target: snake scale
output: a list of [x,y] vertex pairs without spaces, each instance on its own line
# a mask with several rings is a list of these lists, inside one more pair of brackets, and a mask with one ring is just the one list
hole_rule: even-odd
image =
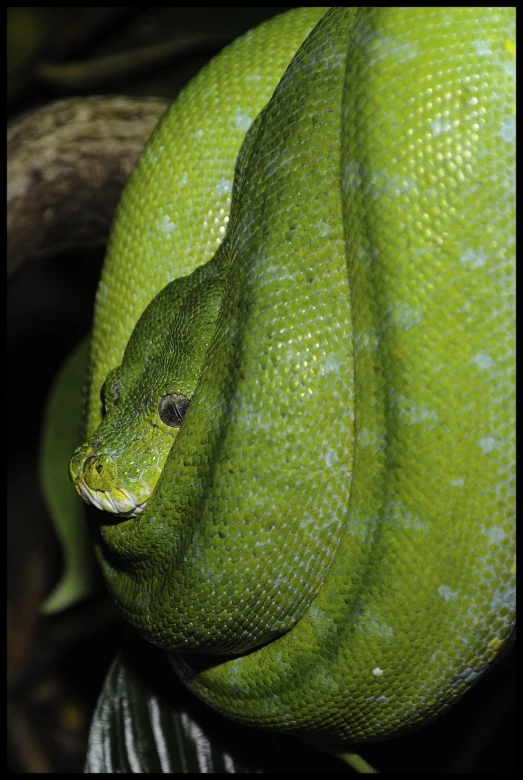
[[96,549],[111,593],[127,619],[143,637],[169,651],[175,671],[196,694],[225,715],[250,724],[340,744],[396,735],[429,721],[456,701],[489,667],[513,638],[514,599],[515,9],[470,8],[312,8],[291,10],[246,34],[217,56],[178,97],[146,148],[121,199],[97,296],[91,351],[86,443],[72,457],[70,474],[81,496],[103,510]]

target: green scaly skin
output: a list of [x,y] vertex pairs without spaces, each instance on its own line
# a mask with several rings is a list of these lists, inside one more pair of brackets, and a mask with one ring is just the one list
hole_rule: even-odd
[[[125,616],[145,638],[169,650],[177,673],[197,695],[231,718],[337,745],[396,734],[417,727],[444,711],[486,671],[514,634],[514,531],[515,9],[451,8],[296,9],[247,34],[218,56],[179,97],[147,147],[122,198],[98,294],[92,345],[87,443],[74,454],[70,475],[83,496],[125,516],[102,515],[97,551],[111,592]],[[104,383],[105,417],[98,396]]]

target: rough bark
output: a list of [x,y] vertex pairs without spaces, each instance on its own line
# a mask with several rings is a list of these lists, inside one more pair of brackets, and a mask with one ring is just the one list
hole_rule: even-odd
[[165,99],[136,99],[120,97],[85,97],[57,101],[17,118],[8,126],[7,163],[7,267],[9,276],[30,259],[78,247],[103,245],[107,240],[114,213],[124,185],[141,151],[167,106]]

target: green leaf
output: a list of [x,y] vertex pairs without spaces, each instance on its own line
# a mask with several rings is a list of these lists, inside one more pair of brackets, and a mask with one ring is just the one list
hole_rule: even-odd
[[74,450],[81,442],[82,399],[89,340],[87,336],[67,360],[57,376],[49,397],[46,410],[41,447],[40,466],[41,481],[47,506],[64,554],[64,570],[60,580],[42,606],[44,614],[52,614],[68,607],[80,600],[101,591],[100,578],[92,551],[85,515],[85,508],[69,479],[68,472],[69,461]]
[[98,702],[91,727],[85,771],[89,773],[239,773],[298,773],[305,772],[350,773],[351,769],[339,759],[318,750],[294,737],[266,732],[238,724],[221,716],[195,697],[178,681],[165,653],[143,641],[135,638],[125,643],[125,648],[115,659],[109,671]]
[[[211,719],[199,715],[198,710],[205,706],[193,700],[191,696],[176,680],[170,667],[165,663],[164,673],[166,678],[161,688],[140,671],[135,659],[121,652],[112,664],[99,699],[91,727],[86,768],[87,773],[147,773],[154,772],[177,773],[230,773],[260,771],[246,763],[225,745],[219,734],[224,728],[241,728],[210,712]],[[215,718],[220,722],[217,731],[213,727]],[[146,664],[150,648],[144,648]]]

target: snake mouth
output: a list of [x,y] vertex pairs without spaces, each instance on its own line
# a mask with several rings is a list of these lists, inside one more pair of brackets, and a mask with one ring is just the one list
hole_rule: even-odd
[[82,480],[75,483],[76,490],[85,502],[94,506],[98,509],[118,515],[123,518],[130,518],[139,516],[143,510],[149,496],[144,497],[139,504],[135,497],[128,491],[124,489],[114,489],[109,491],[95,490],[86,485]]

